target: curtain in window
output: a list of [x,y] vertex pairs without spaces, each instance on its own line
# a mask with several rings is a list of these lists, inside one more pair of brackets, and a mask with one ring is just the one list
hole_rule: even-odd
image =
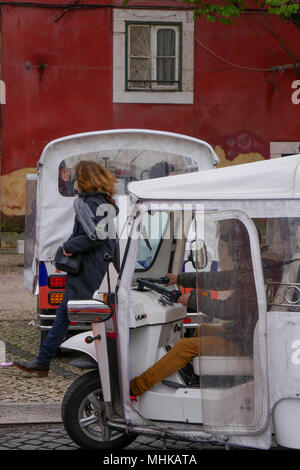
[[164,29],[166,28],[157,30],[157,81],[162,83],[160,84],[169,84],[165,82],[171,82],[175,81],[176,71],[175,72],[176,40],[176,35],[174,29]]

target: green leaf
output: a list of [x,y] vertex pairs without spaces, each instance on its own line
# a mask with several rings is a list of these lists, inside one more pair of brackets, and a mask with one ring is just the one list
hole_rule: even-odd
[[[247,0],[223,0],[221,4],[214,0],[181,0],[183,4],[188,4],[194,7],[193,12],[194,20],[203,17],[206,21],[215,23],[216,22],[220,22],[224,24],[230,24],[235,22],[235,20],[239,19],[244,12],[246,8],[251,8],[252,5],[248,4]],[[255,0],[261,10],[265,10],[265,14],[275,15],[279,16],[282,20],[286,20],[292,16],[299,13],[299,3],[294,3],[295,0]],[[131,1],[129,0],[122,0],[122,5],[125,6]]]

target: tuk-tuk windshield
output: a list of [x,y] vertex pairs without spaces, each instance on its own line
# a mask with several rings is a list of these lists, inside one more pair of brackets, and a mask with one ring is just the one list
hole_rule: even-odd
[[146,270],[151,267],[159,250],[159,246],[161,242],[164,232],[165,232],[169,222],[169,215],[167,212],[157,211],[148,211],[144,216],[141,223],[141,237],[138,255],[136,265],[136,271],[141,271]]
[[58,173],[58,188],[61,195],[69,197],[74,196],[76,188],[75,173],[75,168],[79,161],[86,160],[92,160],[97,162],[114,174],[118,179],[117,188],[117,195],[123,195],[128,193],[127,188],[129,182],[162,177],[198,171],[198,166],[196,162],[190,158],[178,154],[151,150],[119,149],[112,149],[71,156],[66,158],[60,162]]

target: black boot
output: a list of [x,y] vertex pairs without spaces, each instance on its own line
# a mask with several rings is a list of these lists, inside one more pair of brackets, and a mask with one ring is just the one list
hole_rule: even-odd
[[30,373],[36,373],[40,376],[43,377],[47,377],[49,372],[49,365],[42,364],[38,362],[36,358],[26,362],[22,362],[16,361],[13,363],[16,367],[25,372]]

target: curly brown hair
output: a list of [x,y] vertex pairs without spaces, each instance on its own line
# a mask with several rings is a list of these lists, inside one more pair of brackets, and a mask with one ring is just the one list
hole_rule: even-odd
[[91,161],[81,161],[76,165],[75,172],[78,186],[78,190],[81,192],[85,191],[91,193],[98,192],[102,192],[105,196],[107,201],[112,204],[115,204],[113,197],[116,191],[115,188],[115,183],[117,182],[117,178],[110,172],[97,162]]

